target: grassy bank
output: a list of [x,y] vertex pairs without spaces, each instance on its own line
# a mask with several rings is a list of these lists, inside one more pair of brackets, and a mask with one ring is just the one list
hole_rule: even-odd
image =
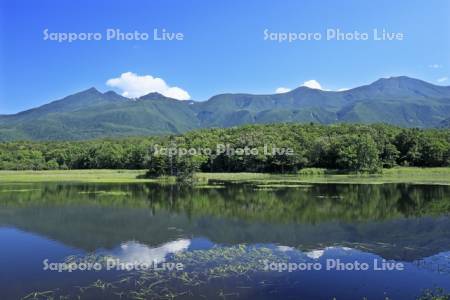
[[[224,182],[233,183],[247,182],[262,185],[291,185],[309,183],[357,183],[370,184],[393,183],[439,184],[450,185],[450,168],[424,168],[403,167],[383,170],[383,174],[375,175],[333,174],[329,174],[325,170],[315,169],[306,170],[300,174],[282,174],[248,173],[199,173],[196,175],[199,180],[200,184],[215,183],[219,184]],[[60,170],[56,171],[0,171],[0,183],[46,182],[69,182],[114,183],[134,183],[157,182],[167,182],[169,179],[144,179],[140,178],[145,172],[145,170]]]
[[110,183],[134,183],[155,181],[156,180],[142,179],[137,178],[144,174],[145,170],[111,170],[103,169],[101,170],[60,170],[38,171],[0,171],[0,183],[8,183],[39,182],[65,182]]
[[284,175],[270,174],[246,173],[202,173],[198,177],[205,182],[211,181],[222,182],[250,182],[255,184],[268,185],[290,185],[310,183],[352,183],[371,184],[394,183],[434,184],[450,185],[450,168],[427,168],[403,167],[401,168],[384,169],[382,174],[371,175],[343,174],[328,174],[319,170],[311,170],[306,174],[288,174]]

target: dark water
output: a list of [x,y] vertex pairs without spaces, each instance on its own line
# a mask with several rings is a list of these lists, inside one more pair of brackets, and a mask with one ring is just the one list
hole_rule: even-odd
[[[61,299],[157,299],[365,299],[416,299],[427,289],[441,288],[450,292],[450,187],[439,186],[391,184],[381,185],[310,185],[298,188],[259,189],[249,186],[235,186],[201,189],[180,189],[175,186],[91,184],[0,185],[0,299]],[[47,264],[71,263],[98,264],[100,270],[80,271],[44,270],[46,260]],[[130,264],[133,270],[106,269],[107,259]],[[136,270],[136,266],[156,264],[160,269]],[[182,269],[173,269],[176,264]]]

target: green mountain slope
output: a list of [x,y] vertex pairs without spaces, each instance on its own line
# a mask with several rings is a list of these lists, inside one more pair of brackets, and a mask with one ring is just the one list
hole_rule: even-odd
[[111,92],[102,93],[93,88],[64,98],[39,107],[12,115],[0,115],[0,140],[32,139],[37,140],[66,140],[121,136],[178,133],[198,128],[213,127],[227,127],[252,123],[313,122],[327,124],[341,122],[374,123],[382,122],[407,127],[441,127],[446,125],[450,116],[450,87],[438,86],[420,80],[402,76],[378,80],[371,84],[340,92],[324,91],[301,87],[287,93],[268,95],[236,94],[223,94],[215,96],[204,102],[180,101],[165,97],[157,93],[152,93],[137,99],[132,100]]

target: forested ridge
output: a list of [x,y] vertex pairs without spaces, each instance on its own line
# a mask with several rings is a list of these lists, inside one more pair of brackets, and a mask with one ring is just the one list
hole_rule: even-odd
[[153,92],[133,100],[123,97],[112,91],[103,93],[93,88],[79,92],[41,106],[11,115],[0,115],[0,141],[34,140],[39,141],[62,140],[76,140],[174,134],[181,134],[192,130],[206,128],[226,128],[248,124],[299,123],[310,123],[329,124],[350,123],[371,124],[382,123],[409,128],[449,128],[450,104],[450,87],[437,85],[404,76],[383,78],[369,84],[343,91],[325,91],[302,86],[285,93],[262,95],[239,93],[228,93],[216,95],[205,101],[179,101]]
[[[369,125],[344,124],[332,125],[320,125],[312,124],[290,124],[250,125],[233,128],[196,130],[182,135],[176,135],[80,141],[55,141],[43,142],[21,141],[0,143],[0,169],[9,170],[82,169],[149,169],[152,175],[175,175],[185,169],[198,170],[208,172],[295,172],[300,169],[312,167],[363,172],[376,172],[382,168],[389,168],[397,165],[433,167],[450,165],[450,129],[426,129],[404,128],[381,124]],[[250,148],[259,150],[257,154],[241,155],[226,153],[214,153],[219,144],[235,148]],[[197,149],[194,154],[180,155],[170,155],[158,153],[158,147],[170,149]],[[263,147],[292,148],[292,156],[285,153],[266,154]],[[211,153],[206,153],[198,149],[213,149]]]

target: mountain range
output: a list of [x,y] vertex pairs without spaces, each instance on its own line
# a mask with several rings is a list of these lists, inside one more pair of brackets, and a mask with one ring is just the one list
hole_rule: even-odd
[[300,87],[286,93],[266,95],[238,94],[222,94],[214,96],[206,101],[181,101],[169,98],[157,93],[151,93],[136,99],[125,98],[112,91],[102,93],[93,88],[71,95],[36,108],[10,115],[0,115],[0,141],[15,140],[72,140],[108,137],[176,134],[199,128],[220,127],[230,127],[245,124],[291,122],[310,122],[328,124],[344,122],[359,123],[384,123],[406,127],[450,127],[450,86],[437,86],[418,79],[402,76],[380,79],[370,84],[344,91],[329,91]]

